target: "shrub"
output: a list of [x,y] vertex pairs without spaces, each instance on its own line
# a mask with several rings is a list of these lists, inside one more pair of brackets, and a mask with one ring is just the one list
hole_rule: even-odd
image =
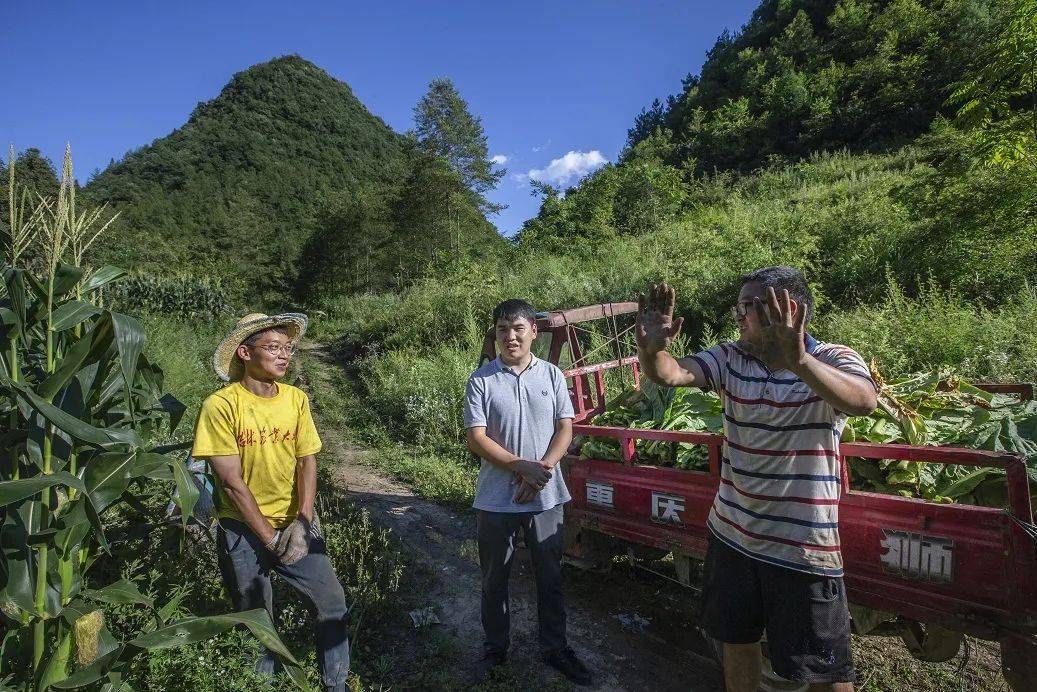
[[1034,328],[1034,320],[1037,315],[1037,291],[1027,288],[1014,299],[995,309],[988,309],[966,301],[957,293],[943,291],[930,283],[923,285],[917,298],[908,297],[896,283],[889,283],[886,297],[878,303],[822,315],[814,329],[820,337],[849,345],[857,350],[867,359],[874,357],[883,375],[896,376],[918,371],[949,367],[962,376],[972,379],[999,381],[1037,381],[1037,332]]
[[428,449],[448,454],[461,453],[463,449],[464,428],[462,419],[464,392],[468,377],[475,368],[478,357],[477,349],[459,349],[445,344],[427,349],[396,349],[370,360],[362,379],[368,393],[368,402],[396,439]]

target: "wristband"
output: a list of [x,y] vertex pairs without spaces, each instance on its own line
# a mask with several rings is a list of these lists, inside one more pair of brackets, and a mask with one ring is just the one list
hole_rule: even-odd
[[272,538],[264,547],[269,550],[273,551],[282,534],[282,530],[275,530],[274,536]]

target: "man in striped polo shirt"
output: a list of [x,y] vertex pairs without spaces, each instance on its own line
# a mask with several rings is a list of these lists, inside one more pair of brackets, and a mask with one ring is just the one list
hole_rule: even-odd
[[638,355],[646,376],[663,385],[709,388],[721,395],[725,420],[721,483],[708,519],[710,541],[705,565],[703,622],[708,634],[723,643],[725,680],[728,692],[756,691],[761,667],[760,639],[766,630],[771,666],[781,677],[810,684],[812,690],[853,690],[853,669],[850,650],[850,621],[843,584],[838,524],[840,490],[839,437],[848,415],[868,415],[876,406],[876,389],[867,366],[858,354],[845,346],[818,342],[805,331],[813,310],[813,298],[802,273],[792,267],[770,267],[745,275],[733,314],[740,332],[739,341],[722,343],[688,358],[674,359],[666,350],[680,331],[683,318],[673,319],[675,292],[663,283],[640,297],[637,330]]

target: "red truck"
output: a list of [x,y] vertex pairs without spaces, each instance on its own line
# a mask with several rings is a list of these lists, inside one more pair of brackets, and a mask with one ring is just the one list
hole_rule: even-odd
[[[886,444],[848,443],[841,445],[843,490],[840,502],[840,532],[848,597],[852,604],[895,615],[893,628],[922,660],[946,660],[955,655],[964,634],[1000,643],[1004,676],[1015,691],[1037,690],[1037,544],[1025,461],[1017,454],[967,449]],[[609,437],[620,442],[622,462],[581,457],[575,443],[563,463],[573,501],[567,505],[567,554],[583,564],[610,557],[618,547],[672,554],[678,578],[687,583],[692,580],[692,560],[703,560],[707,543],[706,520],[719,484],[722,435],[596,426],[589,422],[606,407],[606,374],[627,376],[627,381],[640,385],[637,357],[619,352],[617,318],[637,311],[636,302],[602,304],[538,314],[535,353],[562,368],[567,378],[575,413],[574,438]],[[851,489],[846,456],[868,459],[893,459],[1005,469],[1009,506],[1002,508],[940,503]],[[708,451],[709,471],[695,471],[638,464],[635,444],[639,439],[703,445]],[[612,343],[599,341],[588,349],[588,322],[612,326]],[[1034,385],[985,385],[986,389],[1032,398]],[[484,342],[483,359],[496,357],[492,329]],[[614,359],[592,364],[591,352],[609,348]]]

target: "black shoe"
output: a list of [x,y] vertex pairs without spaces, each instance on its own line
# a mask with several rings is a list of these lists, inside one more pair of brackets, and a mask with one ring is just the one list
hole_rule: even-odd
[[545,653],[543,658],[546,663],[556,669],[572,682],[581,686],[591,685],[593,679],[590,671],[576,656],[574,651],[569,647]]
[[506,664],[507,660],[506,654],[494,652],[486,652],[476,665],[476,683],[481,683],[486,681],[492,675],[494,671],[499,669]]

